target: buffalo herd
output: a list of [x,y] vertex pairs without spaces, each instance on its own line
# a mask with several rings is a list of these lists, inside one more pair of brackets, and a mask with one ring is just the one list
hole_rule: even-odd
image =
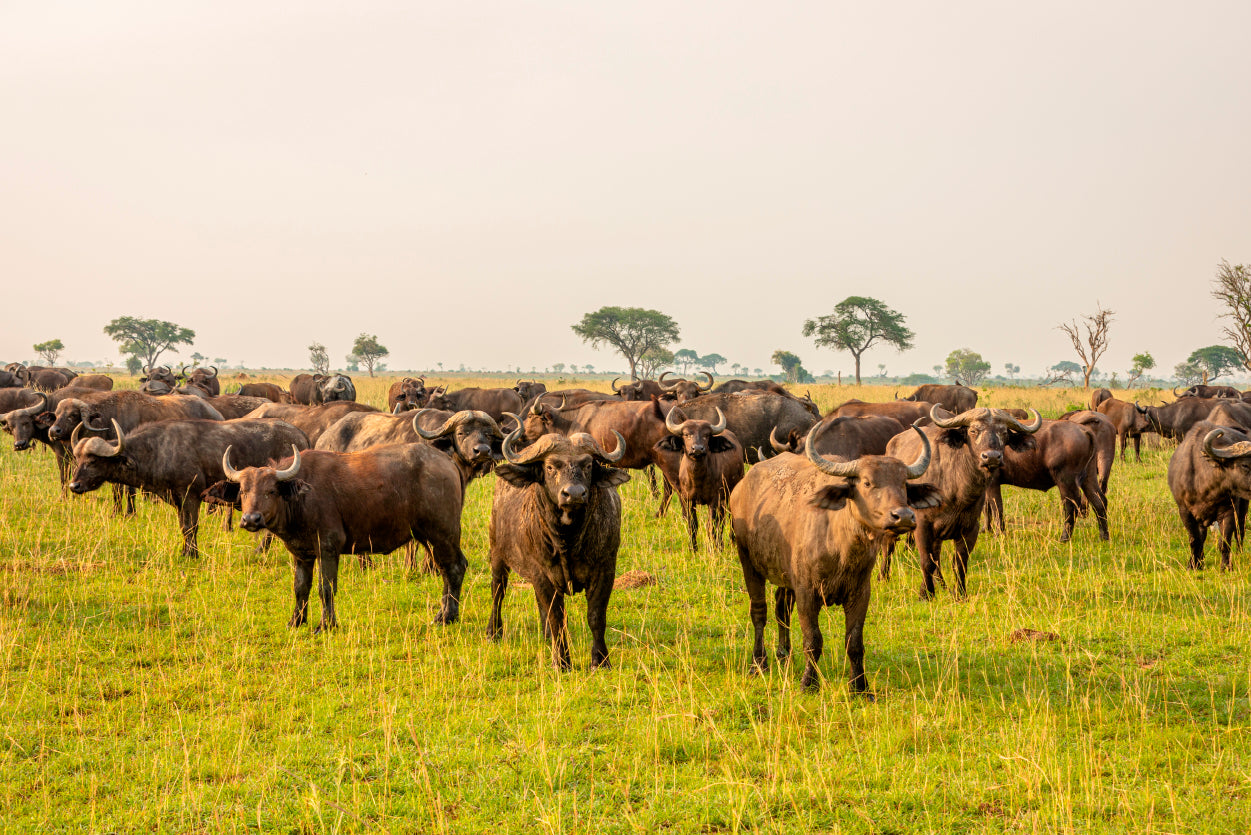
[[1217,530],[1222,569],[1243,539],[1251,479],[1251,397],[1222,386],[1192,386],[1165,405],[1118,400],[1107,388],[1094,392],[1089,407],[1046,420],[1036,411],[977,407],[978,393],[965,385],[927,385],[885,404],[849,400],[823,416],[812,399],[772,382],[668,379],[612,381],[612,393],[548,387],[530,379],[509,388],[453,390],[408,376],[390,385],[384,411],[358,401],[352,378],[339,374],[299,374],[285,390],[272,383],[249,383],[223,394],[216,369],[147,367],[138,390],[115,390],[109,377],[13,364],[0,373],[0,423],[19,452],[37,442],[53,450],[63,491],[80,495],[110,484],[118,514],[132,514],[137,490],[175,508],[186,557],[197,557],[201,506],[239,518],[243,529],[281,540],[291,553],[294,577],[293,627],[306,624],[315,570],[321,607],[318,630],[335,627],[339,559],[422,547],[444,584],[436,623],[457,621],[468,561],[462,547],[461,515],[468,483],[494,471],[494,499],[489,523],[490,615],[486,632],[493,640],[503,637],[502,605],[511,571],[529,582],[555,665],[571,667],[564,598],[585,592],[592,667],[608,667],[607,613],[622,535],[622,502],[617,490],[635,469],[648,475],[662,517],[676,493],[692,550],[698,549],[700,506],[708,506],[708,539],[719,546],[728,515],[750,605],[753,669],[765,671],[766,584],[773,584],[778,659],[790,656],[790,616],[797,611],[804,645],[803,685],[817,687],[823,640],[818,617],[822,607],[842,606],[852,690],[866,691],[863,632],[874,569],[885,580],[899,539],[909,539],[919,556],[922,597],[932,597],[943,578],[941,548],[950,541],[950,590],[959,597],[966,591],[970,557],[982,530],[1005,530],[1002,485],[1060,493],[1062,541],[1073,536],[1077,517],[1092,512],[1100,538],[1108,539],[1108,484],[1118,442],[1123,462],[1131,439],[1137,458],[1144,433],[1177,440],[1166,478],[1190,542],[1189,568],[1200,569],[1209,527]]

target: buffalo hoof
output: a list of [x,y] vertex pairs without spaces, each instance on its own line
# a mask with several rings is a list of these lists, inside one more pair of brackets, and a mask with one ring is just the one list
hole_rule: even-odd
[[1071,539],[1071,533],[1062,533],[1058,541],[1061,543],[1068,543]]
[[590,666],[591,671],[604,670],[611,670],[612,664],[608,658],[604,658],[598,661],[593,661]]
[[324,624],[324,623],[313,628],[312,634],[317,635],[327,633],[331,630],[337,627],[337,623]]
[[876,697],[874,693],[870,691],[866,690],[859,693],[867,702],[872,703],[876,703]]
[[766,675],[768,672],[768,661],[766,657],[762,656],[754,659],[749,672],[753,675]]
[[815,691],[820,689],[820,677],[816,674],[810,674],[806,672],[801,679],[801,684],[804,689]]
[[435,625],[445,626],[454,623],[458,620],[458,612],[448,612],[444,611],[436,615],[432,622]]

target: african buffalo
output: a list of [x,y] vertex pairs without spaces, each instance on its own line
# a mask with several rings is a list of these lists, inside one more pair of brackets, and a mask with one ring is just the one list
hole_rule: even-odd
[[307,405],[320,405],[331,402],[356,400],[356,390],[350,377],[341,374],[327,375],[302,373],[293,378],[290,385],[290,394],[296,403]]
[[1152,430],[1145,416],[1131,403],[1114,398],[1104,399],[1095,410],[1106,417],[1112,424],[1117,436],[1120,440],[1120,459],[1125,462],[1127,442],[1132,438],[1136,461],[1141,463],[1141,435]]
[[1208,414],[1207,421],[1220,426],[1233,426],[1251,432],[1251,403],[1246,403],[1240,400],[1226,400],[1213,408]]
[[1175,398],[1191,397],[1202,398],[1224,398],[1240,400],[1242,395],[1236,388],[1229,386],[1199,385],[1195,384],[1179,393],[1176,387],[1172,389]]
[[237,459],[258,466],[281,456],[289,449],[307,449],[307,439],[299,430],[287,423],[275,420],[172,420],[147,423],[128,433],[113,419],[115,443],[96,437],[77,440],[82,426],[75,426],[73,442],[75,470],[68,489],[75,494],[90,492],[109,482],[152,493],[176,509],[184,541],[182,552],[184,556],[199,556],[197,536],[202,492],[225,477],[222,465],[222,454],[229,448],[234,448]]
[[406,377],[392,383],[388,390],[387,407],[387,412],[395,414],[399,411],[423,408],[426,404],[429,394],[425,386],[425,378],[424,376],[417,378]]
[[481,411],[490,415],[497,423],[503,420],[504,415],[508,413],[519,413],[523,405],[522,399],[513,388],[493,388],[487,389],[471,387],[451,392],[445,392],[438,397],[431,397],[426,405],[432,408],[448,411]]
[[521,380],[519,379],[513,388],[521,399],[524,405],[541,395],[547,392],[547,388],[545,384],[532,380]]
[[592,635],[591,668],[610,667],[605,637],[607,608],[614,582],[620,537],[621,503],[616,487],[629,481],[629,474],[609,466],[620,460],[627,450],[626,441],[617,434],[614,453],[608,454],[591,436],[577,432],[570,436],[546,435],[519,453],[512,448],[522,431],[520,425],[505,438],[501,450],[507,462],[498,466],[489,530],[492,608],[486,634],[497,641],[503,634],[502,606],[511,569],[532,584],[544,633],[549,642],[557,669],[571,668],[564,597],[586,590],[587,622]]
[[802,448],[807,434],[816,434],[818,438],[816,450],[819,454],[847,461],[866,455],[884,455],[890,439],[904,431],[906,427],[894,418],[877,415],[856,417],[828,415],[805,433],[792,432],[785,442],[778,439],[775,434],[771,434],[770,444],[775,452],[797,452]]
[[[1035,410],[1033,423],[1025,425],[1004,410],[979,408],[950,417],[937,404],[931,408],[931,424],[921,429],[933,444],[933,459],[924,481],[937,488],[942,498],[940,506],[922,511],[914,535],[923,574],[922,598],[933,597],[935,573],[942,577],[939,567],[942,542],[952,539],[954,546],[955,593],[960,597],[965,594],[968,559],[979,535],[987,483],[1003,461],[1005,445],[1024,450],[1033,444],[1030,436],[1042,426],[1042,418]],[[891,440],[886,454],[903,459],[914,458],[918,451],[918,438],[906,432]],[[882,564],[882,577],[889,577],[890,554],[888,549]]]
[[618,386],[616,381],[620,378],[615,378],[610,385],[613,391],[619,399],[629,401],[647,401],[654,397],[673,399],[656,380],[633,378],[630,383]]
[[228,394],[203,398],[224,417],[222,418],[229,420],[241,418],[271,402],[267,398],[246,396],[237,394]]
[[747,381],[739,379],[734,379],[720,383],[713,387],[710,393],[735,393],[746,390],[754,390],[767,391],[777,394],[786,395],[790,393],[780,384],[771,380]]
[[753,667],[762,673],[768,666],[763,642],[768,610],[766,583],[775,584],[775,613],[778,626],[778,660],[783,661],[790,656],[790,616],[797,607],[806,662],[801,683],[806,687],[819,687],[818,663],[824,646],[818,617],[822,606],[842,605],[845,619],[845,644],[850,667],[850,687],[860,693],[868,689],[864,668],[863,628],[869,604],[872,569],[884,539],[893,539],[916,528],[916,511],[937,507],[940,490],[926,483],[908,483],[923,476],[931,460],[930,440],[918,428],[920,452],[909,464],[888,456],[865,456],[847,463],[824,458],[816,450],[818,431],[807,435],[804,457],[785,453],[752,468],[730,495],[734,537],[748,594],[754,635]]
[[234,469],[229,447],[221,463],[227,480],[214,485],[206,493],[215,500],[238,503],[242,509],[241,526],[250,531],[268,530],[284,542],[293,558],[295,608],[288,625],[295,628],[306,623],[314,563],[320,567],[319,594],[322,606],[319,631],[338,625],[334,603],[340,555],[390,553],[413,539],[429,548],[444,580],[440,610],[434,622],[446,625],[457,620],[464,574],[468,564],[460,546],[463,494],[459,476],[449,457],[427,445],[415,443],[384,446],[349,454],[308,449],[274,465]]
[[71,385],[76,388],[85,388],[100,391],[111,391],[114,387],[114,380],[107,375],[93,374],[91,375],[81,375],[76,377],[71,381]]
[[880,416],[889,417],[898,421],[905,426],[914,424],[919,420],[923,426],[928,423],[930,410],[934,404],[929,402],[916,402],[901,400],[883,403],[869,403],[852,398],[837,407],[830,413],[834,416],[860,417],[869,416]]
[[941,405],[944,409],[954,414],[959,414],[973,409],[976,405],[978,398],[978,393],[971,388],[960,384],[954,385],[925,384],[918,387],[912,394],[896,400],[915,402],[924,402]]
[[1060,419],[1075,423],[1090,431],[1095,440],[1097,470],[1099,485],[1106,504],[1108,500],[1108,488],[1111,470],[1115,461],[1117,439],[1115,425],[1104,415],[1096,411],[1081,410],[1063,414]]
[[245,416],[251,418],[276,418],[290,423],[303,431],[308,438],[311,445],[316,446],[320,436],[342,418],[349,414],[358,412],[379,413],[374,407],[353,401],[342,401],[313,406],[294,404],[265,403]]
[[[658,465],[672,491],[677,493],[688,528],[691,550],[696,551],[698,530],[697,506],[708,505],[710,514],[710,539],[714,545],[720,545],[729,494],[744,475],[744,453],[733,433],[728,431],[725,417],[719,413],[717,423],[694,419],[687,419],[678,405],[666,414],[665,427],[669,434],[654,445]],[[671,493],[666,489],[659,513],[665,513]]]
[[1231,544],[1236,540],[1240,545],[1244,534],[1248,502],[1251,498],[1251,435],[1240,429],[1200,420],[1191,427],[1174,452],[1168,466],[1167,479],[1188,537],[1191,554],[1188,567],[1201,570],[1204,559],[1203,552],[1209,526],[1219,525],[1218,542],[1222,570],[1229,570]]
[[662,373],[657,384],[663,389],[666,395],[675,399],[680,404],[710,392],[715,382],[712,374],[706,371],[701,373],[708,379],[708,384],[702,386],[693,381],[681,379],[666,384],[665,379],[671,372]]
[[294,401],[290,394],[274,383],[259,383],[248,383],[241,385],[235,394],[243,396],[264,398],[276,403],[293,403]]
[[205,368],[194,367],[188,372],[185,364],[180,370],[178,377],[183,381],[185,386],[193,386],[201,389],[211,398],[221,394],[220,383],[218,379],[218,369],[214,366],[210,366],[212,372]]
[[1114,397],[1108,388],[1099,388],[1092,392],[1089,402],[1089,408],[1093,411],[1097,410],[1100,404]]
[[1135,402],[1134,407],[1145,419],[1149,429],[1166,438],[1183,439],[1192,426],[1201,421],[1206,420],[1211,410],[1227,401],[1217,398],[1184,397],[1171,403],[1158,406],[1142,406]]
[[793,431],[806,432],[818,420],[804,402],[789,395],[783,396],[761,391],[745,391],[732,394],[707,394],[683,403],[683,412],[687,417],[711,422],[717,420],[718,408],[725,415],[729,428],[745,450],[760,448],[767,453],[773,453],[769,438],[775,431],[778,437],[787,438]]

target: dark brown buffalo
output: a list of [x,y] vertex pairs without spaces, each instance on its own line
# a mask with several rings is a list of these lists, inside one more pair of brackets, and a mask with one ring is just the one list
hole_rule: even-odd
[[1107,504],[1108,499],[1108,486],[1113,465],[1115,461],[1117,437],[1114,425],[1106,416],[1095,411],[1082,410],[1063,414],[1060,419],[1075,423],[1090,431],[1095,440],[1097,470],[1100,489]]
[[150,396],[164,396],[174,393],[175,389],[162,380],[146,380],[137,390]]
[[[56,459],[62,489],[67,484],[72,464],[72,453],[67,440],[52,439],[48,433],[55,420],[55,409],[61,400],[91,393],[91,389],[81,389],[71,386],[50,394],[25,389],[13,390],[26,393],[34,402],[26,406],[17,406],[0,416],[0,429],[13,436],[13,449],[20,452],[29,449],[32,442],[37,441],[49,447],[53,452]],[[7,389],[3,395],[10,397]]]
[[428,400],[429,393],[425,386],[425,377],[415,378],[407,377],[392,383],[388,390],[387,411],[394,414],[403,411],[423,408]]
[[890,440],[905,430],[905,426],[893,418],[876,415],[856,417],[828,415],[805,433],[792,432],[785,442],[781,441],[775,433],[770,437],[770,444],[775,452],[797,452],[803,448],[806,435],[815,433],[818,438],[816,450],[819,454],[845,461],[853,460],[864,455],[883,455]]
[[178,377],[188,387],[192,386],[202,389],[209,397],[215,397],[221,394],[220,383],[218,376],[218,369],[214,366],[210,366],[211,374],[208,368],[192,368],[189,372],[185,364],[180,370]]
[[615,394],[600,392],[578,388],[545,392],[533,398],[525,404],[525,411],[529,411],[537,404],[547,408],[558,409],[568,409],[580,407],[588,402],[599,401],[618,401],[622,399]]
[[316,444],[317,449],[341,452],[354,452],[388,444],[426,442],[453,458],[464,484],[488,472],[499,458],[503,434],[495,421],[484,412],[468,411],[454,413],[421,408],[414,414],[405,413],[394,415],[371,412],[351,413],[340,419],[321,435]]
[[[915,540],[923,574],[922,598],[933,597],[935,573],[941,579],[940,560],[942,542],[952,540],[954,545],[955,592],[959,597],[965,594],[968,557],[978,541],[987,483],[1003,461],[1005,445],[1026,450],[1032,443],[1031,435],[1042,426],[1042,418],[1035,411],[1033,424],[1024,424],[1003,410],[980,408],[949,417],[937,404],[931,408],[931,424],[922,429],[933,445],[933,460],[924,481],[937,488],[941,496],[941,506],[921,512],[915,533]],[[920,447],[919,440],[910,431],[893,438],[888,447],[888,455],[907,460],[915,457]],[[889,548],[882,563],[882,577],[889,577]]]
[[1204,560],[1203,552],[1209,526],[1218,525],[1218,546],[1223,571],[1229,569],[1231,543],[1243,541],[1248,502],[1251,497],[1251,435],[1238,428],[1201,421],[1192,426],[1174,452],[1168,467],[1167,479],[1188,537],[1191,555],[1188,565],[1192,569],[1202,569]]
[[1216,398],[1183,397],[1171,403],[1158,406],[1142,406],[1135,402],[1134,406],[1145,419],[1150,431],[1155,432],[1166,438],[1182,439],[1196,423],[1206,420],[1211,410],[1226,401]]
[[52,368],[41,368],[31,367],[22,375],[28,386],[38,391],[47,392],[54,392],[69,385],[72,378],[61,370]]
[[308,450],[276,465],[236,469],[231,465],[232,450],[227,450],[222,461],[227,482],[218,482],[206,492],[212,499],[238,504],[242,511],[241,526],[250,531],[268,530],[284,542],[293,558],[295,608],[288,626],[305,625],[315,563],[320,567],[319,594],[323,606],[318,631],[338,625],[334,603],[340,554],[387,554],[413,540],[427,547],[443,578],[442,602],[435,623],[447,624],[456,621],[467,560],[460,547],[463,488],[451,458],[427,445],[414,443],[379,447],[351,454]]
[[506,437],[501,450],[508,463],[499,464],[489,528],[492,609],[487,628],[488,637],[498,640],[503,634],[502,606],[511,570],[521,575],[534,589],[539,616],[557,669],[570,669],[571,663],[564,597],[586,590],[587,622],[592,635],[591,668],[611,667],[605,638],[607,609],[614,582],[620,537],[621,503],[616,487],[630,480],[627,473],[606,465],[614,464],[628,451],[626,441],[617,435],[614,454],[607,453],[592,437],[580,432],[569,437],[546,435],[519,453],[512,449],[521,432],[520,426]]
[[[307,449],[307,439],[298,429],[280,420],[172,420],[147,423],[128,433],[113,420],[115,443],[96,437],[79,440],[73,445],[75,470],[68,489],[75,494],[89,493],[108,482],[151,493],[176,509],[184,541],[182,552],[184,556],[199,556],[197,532],[203,491],[225,478],[221,459],[227,449],[233,447],[237,460],[259,465],[282,456],[291,449]],[[74,429],[76,436],[81,430],[81,426]]]
[[100,391],[111,391],[114,387],[114,380],[107,375],[93,374],[91,375],[81,375],[76,377],[71,381],[71,385],[76,388],[85,388]]
[[1092,392],[1089,402],[1091,411],[1097,410],[1100,404],[1114,397],[1108,388],[1099,388]]
[[750,602],[750,615],[754,632],[753,669],[763,672],[769,666],[764,647],[764,631],[768,617],[767,582],[775,585],[775,615],[778,625],[777,659],[785,662],[791,651],[790,621],[792,610],[797,609],[802,632],[805,661],[802,683],[805,687],[819,687],[818,663],[824,647],[819,618],[821,607],[843,606],[845,621],[845,645],[850,667],[850,687],[857,692],[866,692],[863,629],[869,604],[872,570],[883,543],[915,529],[916,511],[937,506],[940,491],[928,484],[911,482],[924,474],[930,462],[930,441],[917,429],[921,452],[908,465],[893,457],[872,455],[848,463],[827,459],[816,452],[817,432],[809,433],[803,457],[785,453],[752,468],[730,496],[734,537]]
[[17,388],[0,388],[0,415],[6,415],[14,410],[27,409],[36,406],[40,406],[40,411],[44,410],[43,405],[48,399],[47,395],[22,387]]
[[613,391],[619,399],[630,401],[648,401],[653,397],[672,399],[670,395],[660,385],[656,380],[633,378],[630,383],[618,386],[616,382],[619,378],[615,378],[610,385]]
[[56,418],[49,430],[49,436],[55,440],[68,440],[76,426],[83,423],[87,431],[109,433],[109,423],[116,419],[124,431],[130,432],[143,424],[163,420],[188,419],[223,420],[222,415],[205,400],[197,397],[176,396],[154,397],[136,391],[123,390],[112,392],[85,392],[76,397],[62,399],[56,406]]
[[665,418],[671,403],[662,404],[657,397],[648,402],[612,400],[604,401],[590,401],[577,408],[551,409],[537,402],[522,419],[523,433],[513,441],[515,447],[523,448],[549,434],[569,436],[578,433],[589,433],[602,448],[611,448],[615,452],[615,435],[620,435],[626,439],[627,450],[624,456],[615,460],[617,467],[624,469],[642,469],[657,463],[654,445],[669,434],[665,426]]
[[987,530],[997,526],[1001,533],[1005,528],[1001,484],[1045,492],[1058,487],[1061,500],[1063,525],[1059,541],[1066,542],[1071,538],[1078,511],[1088,503],[1094,511],[1101,540],[1109,540],[1106,503],[1099,483],[1096,440],[1094,434],[1079,424],[1065,420],[1044,420],[1042,426],[1033,436],[1033,445],[1027,449],[1010,443],[1004,446],[1002,465],[987,480],[985,513]]
[[0,389],[15,388],[21,388],[25,385],[23,380],[16,374],[8,370],[0,370]]
[[1240,400],[1226,400],[1214,407],[1207,417],[1207,421],[1220,426],[1231,426],[1239,428],[1245,431],[1251,431],[1251,403],[1246,403]]
[[1242,396],[1240,391],[1231,386],[1224,386],[1202,385],[1196,384],[1179,393],[1176,387],[1172,388],[1175,398],[1191,397],[1204,398],[1224,398],[1240,400]]
[[958,414],[969,411],[975,407],[978,399],[978,392],[964,385],[952,385],[926,384],[918,387],[911,395],[899,399],[904,401],[923,402],[940,405],[946,410],[954,414]]
[[289,393],[276,384],[270,383],[245,383],[234,393],[241,396],[262,398],[277,403],[293,403],[294,400]]
[[790,394],[780,383],[770,380],[748,381],[737,379],[733,379],[719,384],[712,388],[711,393],[734,393],[747,390],[758,390],[784,395]]
[[377,409],[369,405],[352,401],[342,401],[313,406],[293,404],[265,403],[246,416],[250,418],[274,418],[286,421],[303,431],[308,438],[311,445],[315,447],[322,434],[346,415],[357,412],[378,413]]
[[1103,400],[1095,410],[1104,416],[1111,422],[1120,441],[1120,460],[1125,461],[1127,441],[1132,439],[1134,447],[1136,462],[1141,462],[1141,437],[1144,432],[1152,431],[1146,417],[1135,408],[1135,404],[1114,398]]
[[710,392],[713,388],[715,380],[712,374],[706,371],[701,373],[707,378],[707,385],[700,385],[696,382],[689,380],[681,379],[668,383],[664,380],[671,372],[663,372],[657,382],[668,397],[674,398],[680,404]]
[[919,420],[923,426],[929,422],[929,412],[934,403],[899,400],[885,403],[869,403],[853,399],[838,406],[831,414],[835,416],[859,417],[870,416],[881,416],[893,418],[906,426],[914,424]]
[[816,423],[817,419],[804,402],[790,395],[783,396],[761,391],[745,391],[732,394],[707,394],[683,404],[683,411],[688,417],[711,422],[716,421],[718,408],[725,415],[729,430],[733,432],[745,451],[759,448],[768,456],[773,452],[769,439],[774,432],[780,438],[788,437],[794,432],[805,433]]
[[253,397],[236,394],[227,394],[204,398],[212,406],[227,420],[239,419],[271,402],[267,398]]
[[493,388],[487,389],[472,387],[451,392],[446,392],[438,398],[431,397],[427,404],[429,407],[447,411],[462,411],[471,410],[485,412],[498,422],[502,421],[506,413],[520,413],[524,404],[517,392],[511,388]]
[[722,540],[724,518],[730,492],[743,477],[744,453],[733,433],[728,431],[725,416],[721,414],[716,423],[686,418],[680,407],[673,407],[666,417],[665,426],[669,434],[656,443],[657,463],[665,479],[667,488],[659,512],[664,514],[672,491],[677,493],[684,518],[687,523],[691,550],[697,549],[698,525],[697,507],[701,505],[708,506],[710,515],[710,541],[718,548]]
[[532,380],[518,380],[514,387],[514,389],[524,404],[528,404],[537,397],[547,392],[547,388],[545,384]]
[[153,367],[149,366],[144,368],[144,372],[140,379],[140,383],[157,382],[163,383],[171,391],[179,384],[175,374],[169,366],[163,366]]
[[340,374],[328,375],[303,373],[292,379],[290,387],[290,394],[295,402],[304,405],[320,405],[333,402],[356,400],[356,391],[350,377]]

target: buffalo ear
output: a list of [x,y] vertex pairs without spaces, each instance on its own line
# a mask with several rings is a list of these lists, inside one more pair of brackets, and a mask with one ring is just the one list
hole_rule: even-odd
[[812,505],[830,511],[838,510],[844,507],[852,492],[851,483],[845,482],[825,486],[816,491],[810,501]]
[[1019,452],[1035,449],[1037,445],[1035,439],[1032,435],[1015,432],[1009,432],[1007,446],[1013,450]]
[[915,509],[924,509],[940,506],[942,498],[940,491],[934,485],[919,483],[907,485],[907,493],[908,505]]
[[215,483],[201,493],[202,501],[211,504],[234,506],[239,506],[239,484],[229,481],[220,481]]
[[34,423],[42,428],[50,428],[55,422],[55,415],[51,412],[42,412],[34,418]]
[[735,446],[727,439],[719,435],[713,435],[709,442],[709,451],[713,453],[721,453],[734,450]]
[[308,482],[298,479],[293,480],[278,482],[278,487],[279,495],[285,498],[297,498],[306,494],[311,490],[311,486]]
[[962,427],[943,430],[939,435],[937,440],[947,446],[953,448],[959,448],[968,444],[968,436],[967,429]]
[[670,434],[663,438],[654,445],[655,449],[673,453],[679,453],[683,452],[683,440],[678,436]]
[[630,479],[629,474],[624,470],[614,468],[606,467],[600,464],[596,463],[593,478],[594,483],[612,487],[616,487],[627,483]]
[[505,463],[496,466],[496,472],[498,476],[508,483],[520,489],[541,481],[541,471],[538,465],[520,465]]
[[444,436],[430,442],[430,445],[444,453],[451,453],[453,449],[453,443],[450,437]]

